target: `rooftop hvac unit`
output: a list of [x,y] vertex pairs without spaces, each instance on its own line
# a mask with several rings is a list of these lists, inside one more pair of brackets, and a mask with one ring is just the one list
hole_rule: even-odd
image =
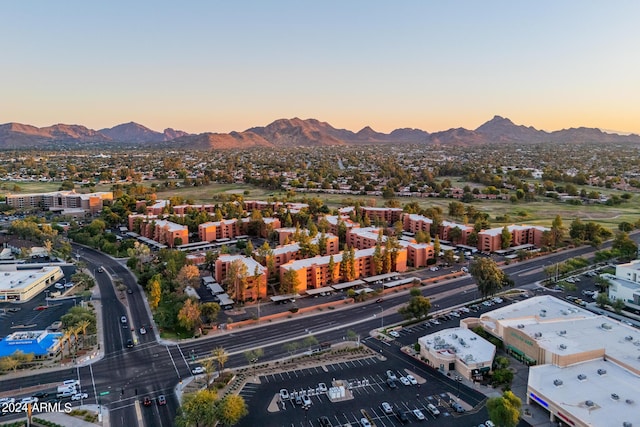
[[602,323],[601,326],[601,328],[606,330],[610,330],[612,329],[612,325],[608,323]]
[[534,335],[535,338],[539,338],[542,337],[542,333],[540,332],[536,332]]
[[560,344],[559,347],[561,350],[564,350],[568,347],[564,344]]
[[517,327],[519,329],[523,329],[525,326],[522,324],[518,324]]
[[616,400],[616,401],[620,399],[619,395],[615,394],[617,393],[612,393],[611,395],[611,399]]
[[634,402],[634,400],[632,399],[627,399],[626,398],[625,403],[629,404],[633,404]]
[[597,371],[598,375],[604,375],[608,372],[604,369],[598,369]]
[[555,379],[553,383],[554,383],[555,386],[559,386],[563,385],[563,381],[559,379]]
[[625,336],[625,340],[628,341],[632,341],[633,339],[633,337],[631,336]]
[[595,403],[594,402],[590,400],[586,400],[585,403],[585,404],[587,407],[591,407],[595,406]]
[[576,377],[581,381],[583,381],[587,379],[587,376],[584,374],[580,374]]
[[623,422],[623,427],[633,427],[631,422],[625,422],[627,421]]

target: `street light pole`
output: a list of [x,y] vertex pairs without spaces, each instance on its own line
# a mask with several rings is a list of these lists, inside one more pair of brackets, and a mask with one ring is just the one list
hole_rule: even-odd
[[379,308],[381,312],[381,329],[384,329],[384,313],[383,315],[384,309],[381,307],[379,307]]

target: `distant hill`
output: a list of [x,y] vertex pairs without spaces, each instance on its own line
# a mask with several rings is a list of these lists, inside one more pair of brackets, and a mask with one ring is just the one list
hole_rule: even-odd
[[388,134],[378,132],[368,126],[357,132],[335,128],[328,123],[312,119],[279,119],[266,126],[251,128],[241,132],[191,134],[169,128],[160,133],[133,122],[126,123],[97,131],[78,125],[61,124],[40,128],[25,124],[11,123],[0,125],[0,149],[4,148],[121,147],[133,146],[140,147],[150,146],[206,150],[263,147],[329,146],[359,144],[429,144],[445,146],[452,145],[462,146],[492,143],[538,143],[543,142],[566,143],[631,143],[640,144],[640,136],[633,134],[622,135],[614,133],[608,133],[596,128],[572,128],[549,132],[521,125],[517,125],[507,118],[496,116],[474,130],[458,128],[432,133],[417,129],[404,128],[395,130]]

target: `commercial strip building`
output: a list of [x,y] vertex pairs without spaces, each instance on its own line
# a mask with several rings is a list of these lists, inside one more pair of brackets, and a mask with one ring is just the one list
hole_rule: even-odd
[[640,394],[640,331],[614,319],[596,314],[567,302],[550,296],[538,296],[484,314],[478,319],[467,318],[462,321],[467,327],[480,326],[486,331],[502,340],[507,351],[524,362],[532,365],[527,388],[527,403],[535,403],[549,411],[550,420],[578,427],[597,426],[629,426],[632,421],[637,421],[640,408],[635,400]]
[[7,336],[0,340],[0,357],[5,357],[13,355],[17,351],[27,354],[33,354],[36,360],[48,359],[52,358],[61,351],[61,343],[60,339],[63,334],[58,332],[42,331],[22,331],[20,332],[15,332]]
[[418,343],[420,347],[420,356],[426,363],[444,373],[455,371],[468,380],[481,379],[484,374],[490,372],[496,352],[495,346],[469,329],[462,327],[442,330],[419,338]]
[[42,292],[48,287],[64,277],[64,274],[61,268],[57,266],[48,266],[37,269],[27,269],[19,270],[15,269],[15,265],[4,265],[0,273],[0,301],[5,302],[23,302],[28,300]]

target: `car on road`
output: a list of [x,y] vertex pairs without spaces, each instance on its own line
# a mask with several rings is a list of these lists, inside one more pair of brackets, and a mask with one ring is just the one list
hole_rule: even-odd
[[133,291],[131,289],[127,289],[127,294],[133,294]]
[[371,423],[370,422],[367,418],[363,417],[360,421],[360,425],[363,427],[371,427]]
[[440,320],[439,322],[438,320],[434,318],[435,319],[430,319],[430,322],[435,325],[439,325],[440,324]]
[[282,389],[279,391],[280,401],[289,400],[290,396],[288,390],[286,389]]
[[424,415],[420,409],[415,409],[412,411],[417,420],[422,421],[426,419],[425,415]]
[[39,305],[41,306],[37,306],[33,309],[36,311],[42,311],[48,309],[49,307],[45,305]]
[[402,384],[406,386],[410,386],[411,384],[411,383],[405,376],[401,376],[400,375],[399,380]]
[[[6,405],[15,403],[15,398],[8,397],[10,398],[0,398],[0,405]],[[3,406],[0,406],[0,410],[1,408]]]
[[67,380],[63,381],[62,385],[64,386],[71,387],[77,387],[79,384],[79,380],[73,379],[69,379],[71,380]]
[[157,399],[157,402],[158,406],[162,406],[167,404],[166,399],[164,395],[159,395]]
[[418,383],[416,379],[413,375],[410,374],[406,376],[406,377],[412,385],[417,385]]
[[383,299],[381,298],[379,298],[374,302],[379,303],[383,302]]
[[400,337],[400,334],[396,331],[388,331],[389,335],[393,337],[398,338]]
[[151,399],[147,396],[146,395],[143,399],[143,405],[147,407],[151,406],[152,402]]
[[392,414],[393,412],[393,407],[387,402],[382,402],[381,407],[381,408],[385,414]]
[[132,340],[131,339],[127,339],[126,346],[128,348],[133,348],[134,345]]
[[205,368],[201,366],[198,366],[192,369],[192,374],[195,375],[203,374],[206,372]]
[[302,398],[302,405],[308,407],[312,405],[312,402],[309,396],[305,395],[303,395]]
[[19,403],[23,405],[37,403],[39,399],[36,397],[31,396],[29,397],[22,398]]
[[495,427],[495,424],[490,420],[486,420],[488,421],[484,421],[486,422],[484,423],[486,427]]
[[147,332],[144,326],[139,329],[139,332],[141,335],[145,335]]
[[34,393],[33,396],[39,399],[43,399],[49,396],[49,394],[48,392],[40,391],[41,392]]
[[388,379],[391,380],[397,380],[397,377],[395,373],[391,370],[387,370],[386,373]]
[[127,323],[127,319],[126,316],[121,316],[121,319],[120,320],[122,324],[126,324]]
[[78,400],[87,399],[88,397],[88,393],[82,392],[78,393],[77,393],[71,396],[71,400],[75,400],[74,401]]
[[397,415],[398,420],[403,424],[409,423],[410,421],[408,414],[408,412],[402,411],[398,411],[396,415]]

